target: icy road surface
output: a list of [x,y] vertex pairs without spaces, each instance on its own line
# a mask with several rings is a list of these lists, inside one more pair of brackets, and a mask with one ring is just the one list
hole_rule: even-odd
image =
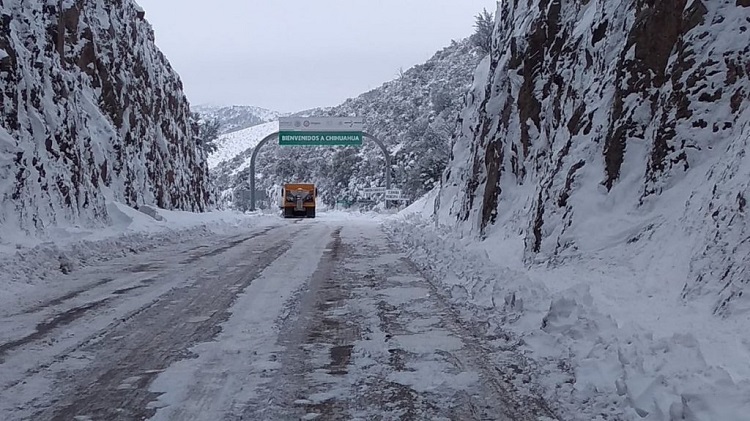
[[[282,220],[270,226],[192,244],[167,245],[146,254],[116,259],[97,267],[83,269],[73,274],[87,286],[4,318],[0,347],[0,420],[288,420],[309,419],[332,420],[541,420],[550,415],[539,400],[515,397],[503,380],[503,369],[490,365],[474,327],[461,323],[454,311],[402,253],[397,252],[374,221],[322,218],[314,220]],[[27,326],[8,331],[7,326]]]

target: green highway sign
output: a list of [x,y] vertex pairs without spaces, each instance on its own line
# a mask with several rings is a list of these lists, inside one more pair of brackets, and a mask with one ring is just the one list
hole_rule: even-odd
[[339,131],[323,131],[319,132],[305,131],[280,131],[278,135],[279,145],[284,146],[360,146],[362,143],[363,133],[356,131],[349,132]]

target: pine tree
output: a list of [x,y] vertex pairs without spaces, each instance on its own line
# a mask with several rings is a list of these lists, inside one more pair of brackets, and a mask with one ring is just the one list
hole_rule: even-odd
[[494,28],[494,18],[493,14],[485,9],[476,16],[474,25],[475,31],[471,38],[473,44],[481,49],[486,53],[490,52],[492,44],[492,35]]
[[218,148],[215,142],[219,137],[221,126],[221,121],[217,118],[203,119],[199,113],[193,113],[192,118],[197,126],[198,135],[197,136],[197,142],[198,146],[208,153],[214,153]]

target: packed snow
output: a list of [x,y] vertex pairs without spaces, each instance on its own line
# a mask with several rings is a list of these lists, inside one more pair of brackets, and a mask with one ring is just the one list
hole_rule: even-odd
[[[492,236],[480,241],[434,221],[434,193],[413,205],[387,224],[393,240],[409,252],[409,256],[440,285],[455,305],[463,309],[465,318],[487,324],[486,337],[510,334],[534,364],[534,377],[550,401],[564,414],[563,419],[604,420],[607,415],[629,420],[669,421],[678,419],[744,421],[750,411],[750,336],[746,328],[750,323],[750,315],[745,314],[726,319],[710,316],[710,300],[685,302],[678,295],[688,270],[689,259],[683,252],[691,247],[678,235],[663,235],[629,249],[598,235],[598,247],[592,247],[589,253],[557,265],[538,264],[527,267],[523,260],[523,237]],[[657,250],[670,250],[671,258],[648,260],[644,255],[664,256]]]
[[154,420],[189,419],[411,419],[418,413],[417,419],[533,419],[510,416],[535,412],[537,406],[530,402],[512,408],[507,405],[508,394],[488,386],[500,376],[473,341],[472,328],[456,323],[455,316],[420,273],[394,249],[378,226],[378,218],[340,219],[341,213],[308,225],[310,235],[302,235],[257,276],[237,300],[216,339],[191,347],[195,358],[178,362],[160,373],[149,389],[161,395],[151,406],[158,409]]
[[0,314],[9,314],[30,303],[40,301],[40,297],[57,295],[74,286],[61,283],[59,276],[74,272],[80,268],[127,255],[143,253],[159,245],[189,241],[197,241],[215,234],[231,232],[241,225],[260,225],[270,223],[277,219],[274,215],[261,214],[247,215],[233,211],[217,211],[206,213],[195,213],[165,210],[147,206],[137,210],[118,202],[110,202],[106,205],[112,219],[112,225],[98,229],[70,227],[59,227],[48,231],[45,235],[29,236],[20,232],[5,231],[0,238],[0,271],[3,275],[0,284]]
[[[206,419],[235,411],[242,407],[240,399],[251,399],[255,397],[260,386],[271,380],[268,372],[281,366],[275,357],[283,352],[283,348],[277,341],[279,319],[288,317],[290,304],[295,294],[306,285],[314,267],[323,255],[330,238],[323,225],[315,227],[314,234],[304,236],[287,250],[240,294],[238,300],[232,308],[232,316],[222,327],[221,334],[213,341],[195,346],[190,350],[198,357],[174,364],[156,379],[150,389],[163,393],[156,406],[161,408],[153,420],[164,420],[187,419],[196,414]],[[196,400],[196,390],[205,392],[204,399]]]

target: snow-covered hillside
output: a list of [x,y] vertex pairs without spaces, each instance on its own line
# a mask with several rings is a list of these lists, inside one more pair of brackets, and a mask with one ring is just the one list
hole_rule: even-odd
[[[449,158],[451,139],[457,117],[470,84],[473,71],[483,55],[469,40],[463,40],[441,50],[425,63],[409,69],[396,79],[335,107],[310,110],[297,114],[311,116],[360,116],[365,119],[367,131],[385,142],[394,156],[394,165],[391,169],[394,186],[402,187],[409,198],[415,199],[431,189],[438,181]],[[338,198],[356,198],[360,187],[382,185],[385,174],[383,154],[375,144],[367,142],[360,148],[284,148],[269,144],[258,158],[258,172],[263,175],[259,188],[266,189],[290,179],[315,181],[320,187],[323,200],[331,204]],[[246,150],[235,158],[217,166],[215,170],[219,189],[223,191],[233,188],[246,189],[249,176],[246,171],[252,150]]]
[[750,3],[744,0],[688,1],[586,1],[533,0],[500,2],[491,55],[478,66],[466,108],[461,113],[460,132],[434,204],[427,205],[435,232],[408,226],[399,236],[460,304],[488,318],[498,332],[511,333],[532,358],[555,399],[587,403],[576,419],[589,420],[608,412],[615,419],[678,420],[743,420],[750,409],[750,373],[746,369],[750,340],[745,328],[750,321],[748,220],[750,115]]
[[[749,249],[745,241],[748,164],[744,155],[750,134],[750,29],[750,8],[729,0],[664,3],[652,7],[637,1],[620,4],[598,1],[562,8],[559,2],[535,1],[529,6],[503,2],[492,54],[478,68],[470,104],[463,113],[461,134],[454,149],[455,157],[444,179],[439,204],[442,221],[458,220],[463,228],[484,236],[524,235],[525,257],[529,262],[579,258],[614,246],[648,250],[645,240],[687,238],[694,247],[684,251],[683,265],[674,269],[685,275],[684,290],[674,292],[690,299],[711,293],[716,301],[712,311],[721,314],[747,310],[750,297],[743,294]],[[673,250],[652,250],[661,258]]]
[[0,151],[0,225],[4,235],[19,228],[28,233],[42,232],[53,225],[98,225],[109,221],[105,197],[136,207],[149,203],[164,208],[199,211],[207,210],[213,202],[204,153],[195,144],[195,127],[190,119],[190,110],[178,76],[155,45],[152,28],[145,19],[143,10],[131,0],[113,2],[52,2],[40,0],[18,1],[0,2]]
[[190,108],[194,111],[199,113],[203,118],[212,119],[217,119],[221,122],[220,133],[225,134],[245,129],[254,126],[278,120],[278,117],[286,114],[254,106],[235,105],[229,106],[207,105],[197,105]]
[[[278,120],[266,123],[260,124],[243,129],[223,134],[215,141],[217,148],[216,152],[210,154],[208,158],[208,163],[210,168],[216,167],[219,163],[230,160],[250,148],[254,148],[262,139],[278,130]],[[247,163],[243,162],[236,170],[237,171],[244,169]]]

